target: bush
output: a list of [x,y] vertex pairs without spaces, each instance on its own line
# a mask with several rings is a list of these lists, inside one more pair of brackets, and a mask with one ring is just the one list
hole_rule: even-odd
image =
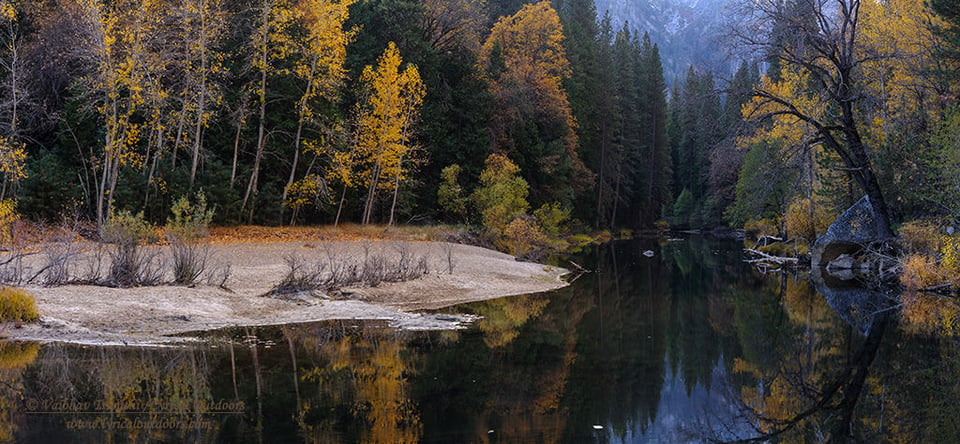
[[21,289],[9,287],[0,288],[0,321],[9,321],[34,322],[39,320],[39,312],[34,297],[25,291]]
[[960,238],[951,236],[943,236],[941,239],[941,253],[942,257],[939,269],[940,273],[945,279],[954,284],[954,287],[960,287]]
[[207,238],[209,225],[215,212],[207,209],[206,195],[201,191],[196,194],[196,202],[192,204],[186,196],[177,200],[171,209],[172,218],[168,219],[164,232],[172,248],[173,260],[173,276],[175,284],[188,285],[193,285],[205,270],[210,251],[208,247],[203,241]]
[[481,187],[476,190],[470,197],[481,215],[484,227],[492,238],[497,239],[502,236],[507,226],[517,215],[525,214],[529,206],[526,198],[528,194],[528,184],[519,174],[519,167],[503,154],[494,153],[487,158],[485,167],[480,176]]
[[504,231],[504,236],[503,243],[509,253],[517,257],[522,258],[537,259],[544,251],[549,243],[547,236],[545,234],[530,216],[523,215],[514,218],[507,226]]
[[811,199],[807,198],[800,198],[794,200],[788,207],[785,217],[784,224],[784,228],[788,236],[792,238],[801,238],[809,242],[813,241],[819,236],[826,232],[832,222],[832,219],[823,205],[819,205]]
[[467,222],[467,198],[463,197],[463,192],[458,180],[462,168],[457,164],[453,164],[444,168],[441,173],[442,181],[438,189],[437,196],[438,204],[448,218],[448,221],[463,222]]
[[744,226],[744,230],[752,236],[758,238],[764,236],[777,236],[779,233],[778,223],[772,219],[762,219],[760,220],[752,220],[747,222]]
[[901,240],[902,247],[906,253],[911,253],[927,255],[931,255],[937,253],[941,250],[942,246],[941,236],[937,227],[930,223],[923,221],[911,221],[902,225],[898,230]]
[[0,200],[0,244],[5,245],[10,245],[14,240],[13,228],[16,221],[20,219],[20,217],[16,209],[16,202],[11,199]]
[[143,255],[140,247],[142,243],[156,239],[156,232],[145,220],[142,212],[135,215],[126,210],[116,213],[111,209],[108,219],[102,228],[102,241],[114,245],[110,252],[111,262],[109,274],[106,284],[122,287],[130,287],[140,285],[151,285],[157,283],[161,277],[160,268],[153,266],[153,256]]
[[937,272],[937,266],[934,260],[928,257],[914,254],[909,256],[904,263],[903,267],[903,271],[900,277],[901,284],[908,289],[913,290],[927,288],[939,284],[941,279]]

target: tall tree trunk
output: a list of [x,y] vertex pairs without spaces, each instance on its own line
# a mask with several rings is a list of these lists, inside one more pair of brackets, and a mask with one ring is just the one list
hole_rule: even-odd
[[244,103],[238,111],[238,115],[234,142],[233,157],[231,167],[231,173],[230,182],[231,188],[234,184],[236,179],[236,174],[238,162],[240,139],[245,119],[246,109],[246,104]]
[[379,161],[375,166],[373,175],[370,181],[362,219],[362,225],[368,225],[372,212],[374,202],[376,195],[376,191],[378,187],[379,178],[381,171],[381,166]]
[[394,190],[393,194],[391,207],[390,212],[388,226],[392,227],[395,221],[394,217],[400,183],[400,172],[395,176]]
[[[250,200],[251,196],[256,196],[257,189],[259,170],[265,147],[265,126],[266,104],[267,70],[268,55],[267,53],[269,9],[265,3],[263,10],[262,18],[263,25],[261,30],[263,42],[260,55],[261,59],[261,72],[259,96],[259,118],[257,146],[253,168],[241,208],[245,208]],[[251,202],[248,219],[248,223],[252,224],[254,213],[254,206]]]
[[348,186],[344,185],[340,200],[339,202],[338,209],[335,220],[334,225],[335,229],[338,226],[345,201],[345,196],[347,191],[347,187]]

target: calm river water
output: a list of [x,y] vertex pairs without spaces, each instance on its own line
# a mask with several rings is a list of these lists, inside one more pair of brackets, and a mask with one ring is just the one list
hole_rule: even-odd
[[179,348],[122,348],[9,342],[0,345],[0,442],[50,443],[65,442],[462,443],[659,443],[724,441],[759,438],[775,442],[813,442],[849,438],[856,441],[960,442],[960,341],[944,331],[907,325],[895,304],[891,309],[839,304],[817,292],[807,277],[757,272],[742,262],[741,244],[690,239],[667,242],[648,240],[624,241],[601,246],[575,260],[595,272],[583,275],[569,287],[552,293],[508,298],[454,307],[445,311],[483,316],[468,330],[439,332],[398,331],[378,322],[334,322],[280,327],[240,329],[213,334],[208,345]]

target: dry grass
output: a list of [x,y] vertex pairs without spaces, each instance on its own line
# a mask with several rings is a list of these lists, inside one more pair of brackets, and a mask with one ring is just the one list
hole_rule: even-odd
[[437,241],[444,240],[460,231],[455,228],[446,226],[400,226],[388,227],[380,225],[368,225],[342,224],[337,227],[329,226],[294,227],[233,226],[229,227],[210,227],[210,240],[214,243],[243,243],[266,242],[311,241],[356,241],[360,240],[387,241]]
[[0,321],[9,321],[34,322],[39,320],[39,313],[35,299],[32,295],[21,289],[9,287],[0,288]]

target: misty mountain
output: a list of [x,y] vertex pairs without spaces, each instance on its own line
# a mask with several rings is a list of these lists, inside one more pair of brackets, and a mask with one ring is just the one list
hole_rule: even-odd
[[697,70],[708,71],[723,76],[733,71],[736,67],[726,59],[726,54],[721,45],[720,38],[726,30],[722,17],[723,8],[731,0],[596,0],[598,17],[602,17],[608,10],[615,30],[620,29],[625,21],[631,30],[642,34],[646,31],[659,47],[667,82],[672,84],[676,78],[682,81],[689,66],[693,65]]

